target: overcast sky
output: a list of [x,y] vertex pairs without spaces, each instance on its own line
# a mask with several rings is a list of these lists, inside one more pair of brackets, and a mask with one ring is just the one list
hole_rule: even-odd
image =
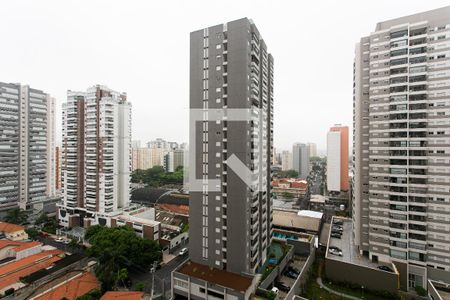
[[373,31],[377,22],[448,5],[449,1],[406,0],[402,1],[291,1],[283,0],[261,1],[228,0],[224,1],[205,0],[155,1],[77,1],[11,0],[2,2],[0,13],[1,58],[0,81],[28,84],[53,95],[57,100],[57,141],[60,140],[61,104],[65,99],[67,90],[84,90],[93,84],[104,84],[115,90],[127,92],[133,107],[133,139],[139,139],[143,142],[159,137],[180,142],[188,140],[189,70],[189,32],[244,17],[252,18],[274,57],[274,114],[275,146],[279,149],[290,149],[293,142],[316,142],[319,149],[326,149],[326,131],[335,123],[352,126],[352,67],[355,43],[363,36]]

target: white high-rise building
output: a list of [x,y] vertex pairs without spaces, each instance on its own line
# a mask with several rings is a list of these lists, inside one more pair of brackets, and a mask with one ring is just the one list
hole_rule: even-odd
[[131,104],[127,100],[126,93],[119,93],[104,86],[97,85],[90,88],[85,92],[78,92],[68,91],[67,102],[63,104],[63,122],[62,179],[63,201],[58,208],[58,217],[61,225],[68,227],[82,226],[87,227],[94,224],[109,225],[110,218],[129,205],[130,199],[131,143]]
[[30,209],[32,204],[42,201],[56,194],[55,172],[54,133],[54,98],[40,90],[34,89],[26,85],[7,83],[0,82],[0,204],[0,210],[18,207],[25,209]]
[[399,271],[401,289],[413,289],[418,286],[426,287],[428,279],[450,282],[450,132],[450,6],[443,8],[381,22],[377,24],[374,32],[360,40],[356,47],[354,65],[354,144],[353,149],[354,165],[353,196],[354,240],[362,255],[367,255],[374,261],[394,263]]
[[292,170],[293,169],[292,160],[292,154],[290,151],[284,150],[286,151],[282,151],[281,156],[281,163],[282,171]]

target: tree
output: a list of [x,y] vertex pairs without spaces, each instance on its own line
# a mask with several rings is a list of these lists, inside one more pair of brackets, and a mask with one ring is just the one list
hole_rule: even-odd
[[283,178],[294,178],[298,177],[299,174],[298,173],[296,170],[285,170],[287,171],[283,171],[279,172],[278,177]]
[[102,295],[101,291],[97,289],[94,289],[84,295],[76,298],[76,300],[98,300],[100,299]]
[[136,289],[139,291],[143,291],[145,287],[145,284],[142,282],[138,282],[136,285]]
[[294,197],[291,193],[287,192],[282,192],[281,196],[286,199],[292,199]]
[[43,231],[54,234],[56,233],[56,229],[58,225],[56,218],[48,217],[49,216],[45,213],[43,213],[36,219],[35,224],[36,226],[40,226]]
[[28,213],[25,211],[18,208],[16,208],[14,209],[8,210],[6,217],[4,219],[5,222],[21,225],[26,223],[28,220]]
[[163,185],[171,184],[175,184],[179,185],[183,183],[183,178],[184,174],[182,165],[176,168],[175,172],[166,172],[162,166],[155,166],[146,170],[141,170],[139,169],[132,172],[131,177],[131,181],[134,183],[143,183],[151,187],[159,187]]
[[122,279],[125,273],[124,269],[134,268],[143,271],[148,271],[152,265],[154,261],[160,261],[162,254],[159,244],[154,241],[147,240],[137,236],[132,228],[128,226],[112,227],[114,228],[103,227],[99,225],[89,227],[85,236],[91,245],[87,250],[87,255],[97,258],[98,264],[96,270],[96,274],[102,285],[102,291],[114,289],[117,285],[118,281]]
[[29,229],[25,229],[25,231],[27,234],[29,238],[34,240],[39,234],[38,230],[37,230],[33,228],[27,228]]

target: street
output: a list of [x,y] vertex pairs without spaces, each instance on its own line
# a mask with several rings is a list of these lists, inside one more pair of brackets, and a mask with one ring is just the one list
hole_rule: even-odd
[[[164,292],[165,296],[164,299],[170,299],[171,281],[171,274],[173,270],[177,267],[183,262],[188,259],[188,253],[182,256],[178,256],[178,252],[182,249],[178,249],[174,254],[177,255],[176,257],[156,271],[154,280],[155,284],[155,288],[153,292],[155,296],[162,294]],[[134,286],[138,283],[144,283],[144,290],[147,294],[151,292],[152,284],[152,275],[149,270],[149,272],[130,272],[130,277]],[[183,246],[188,248],[188,245]]]

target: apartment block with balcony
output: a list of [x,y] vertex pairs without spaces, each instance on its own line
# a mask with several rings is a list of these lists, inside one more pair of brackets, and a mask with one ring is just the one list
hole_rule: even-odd
[[16,207],[23,209],[31,209],[34,204],[40,203],[51,197],[55,196],[56,190],[54,182],[55,170],[54,137],[54,98],[42,91],[32,88],[27,85],[0,82],[0,194],[0,211]]
[[[228,299],[248,299],[256,287],[256,270],[267,260],[267,249],[271,242],[272,226],[271,169],[273,150],[273,60],[255,24],[247,18],[237,20],[192,32],[190,38],[190,109],[201,113],[202,117],[195,122],[191,119],[190,141],[189,182],[190,194],[189,261],[173,272],[173,295],[202,299],[212,296]],[[252,172],[247,183],[228,164],[230,158],[241,160],[240,164]],[[209,116],[218,111],[223,113],[218,120]],[[197,181],[202,184],[198,189]],[[218,182],[212,186],[213,181]]]
[[400,284],[403,289],[412,289],[418,286],[426,287],[427,279],[450,282],[450,94],[450,7],[438,9],[378,23],[374,32],[360,40],[356,47],[354,65],[354,132],[353,163],[354,169],[353,192],[353,218],[354,240],[361,253],[367,255],[374,261],[395,263],[400,275]]
[[63,199],[58,208],[58,216],[60,224],[66,227],[87,227],[95,224],[110,225],[110,217],[119,214],[123,208],[129,207],[130,197],[131,144],[131,104],[127,100],[126,94],[114,91],[104,86],[97,85],[90,88],[85,92],[68,91],[67,101],[63,105],[63,117],[62,174],[62,189]]

